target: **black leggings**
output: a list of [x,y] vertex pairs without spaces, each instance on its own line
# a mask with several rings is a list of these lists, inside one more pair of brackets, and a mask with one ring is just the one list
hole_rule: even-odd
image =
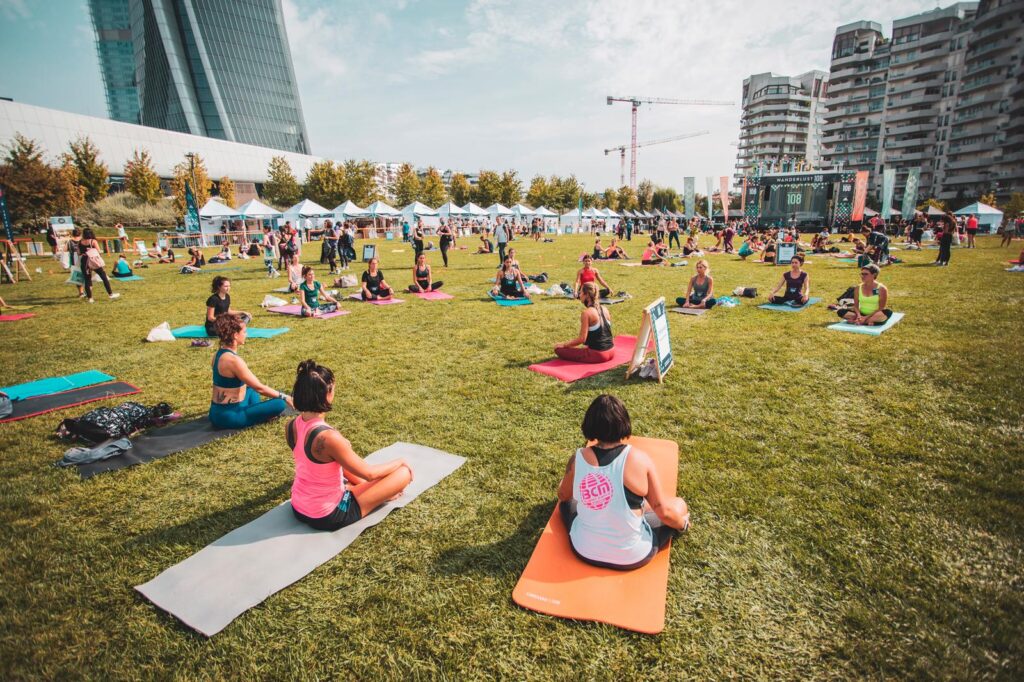
[[[362,512],[357,499],[350,492],[346,491],[341,502],[329,515],[319,518],[308,517],[298,512],[292,507],[293,514],[300,521],[317,530],[328,531],[333,531],[352,524],[362,519]],[[341,506],[346,505],[344,510]]]
[[450,243],[446,237],[442,237],[440,241],[440,248],[443,260],[445,267],[449,266],[448,265],[448,252],[450,245]]
[[409,286],[408,291],[411,293],[420,293],[420,287],[426,291],[435,291],[439,289],[443,286],[443,281],[435,281],[431,282],[430,287],[426,287],[426,280],[420,282],[418,287],[416,284]]
[[92,273],[99,274],[108,295],[112,295],[112,289],[106,272],[104,268],[94,269],[91,273],[88,267],[87,259],[84,255],[79,257],[82,262],[81,266],[84,282],[84,287],[87,298],[92,298]]
[[413,239],[414,249],[414,264],[418,259],[419,255],[424,252],[424,244],[423,240],[419,239]]
[[680,248],[680,239],[678,231],[670,231],[668,234],[668,242],[670,249],[672,244],[673,240],[675,240],[676,246]]
[[[570,541],[570,546],[574,554],[582,561],[591,565],[616,570],[633,570],[641,567],[653,560],[657,553],[667,545],[670,540],[678,537],[679,531],[663,524],[654,512],[648,512],[643,515],[651,527],[653,534],[652,549],[647,556],[634,564],[624,565],[613,564],[592,560],[580,555]],[[559,513],[566,530],[570,531],[574,520],[577,515],[577,502],[573,500],[559,502]]]
[[327,240],[327,251],[326,255],[328,260],[329,266],[332,272],[336,270],[336,257],[338,250],[336,240]]
[[802,305],[801,299],[802,295],[800,293],[792,294],[788,292],[782,296],[774,296],[770,297],[769,302],[772,304],[784,304],[790,301]]

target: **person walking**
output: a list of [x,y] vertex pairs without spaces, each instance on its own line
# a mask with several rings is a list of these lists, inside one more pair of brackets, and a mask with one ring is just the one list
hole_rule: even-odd
[[494,232],[494,236],[497,243],[499,255],[499,262],[504,263],[506,247],[509,239],[508,230],[503,220],[499,220],[496,225]]
[[91,228],[85,228],[82,233],[82,239],[78,242],[79,257],[82,275],[84,280],[85,297],[89,303],[94,303],[92,292],[92,277],[94,273],[99,275],[108,295],[111,300],[119,298],[121,294],[112,292],[108,276],[105,270],[105,264],[99,252],[99,244]]

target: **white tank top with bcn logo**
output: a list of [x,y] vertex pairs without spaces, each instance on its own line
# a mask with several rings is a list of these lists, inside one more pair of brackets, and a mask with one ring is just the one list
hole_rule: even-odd
[[623,478],[625,465],[632,446],[627,446],[608,466],[591,466],[582,455],[582,449],[577,449],[574,466],[573,495],[577,503],[577,515],[570,530],[571,545],[582,556],[594,561],[623,565],[635,564],[649,555],[653,542],[653,534],[646,520],[629,507],[625,494]]

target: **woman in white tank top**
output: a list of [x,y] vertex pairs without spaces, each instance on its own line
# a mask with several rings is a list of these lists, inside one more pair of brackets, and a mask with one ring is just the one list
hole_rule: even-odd
[[667,542],[689,526],[688,504],[681,498],[664,494],[654,464],[647,454],[622,442],[632,434],[628,411],[619,399],[610,395],[600,395],[592,402],[584,418],[582,432],[588,441],[597,441],[593,446],[581,448],[570,458],[558,492],[560,514],[569,532],[571,547],[578,558],[593,565],[621,570],[636,569],[648,563]]

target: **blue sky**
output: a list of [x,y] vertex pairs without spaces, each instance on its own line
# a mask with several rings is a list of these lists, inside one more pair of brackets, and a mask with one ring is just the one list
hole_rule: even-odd
[[[765,71],[793,75],[817,68],[827,71],[833,34],[837,25],[860,19],[877,20],[889,36],[892,20],[936,7],[934,0],[781,0],[774,2],[671,0],[379,0],[375,2],[284,0],[286,23],[313,153],[332,158],[364,158],[468,170],[515,168],[525,180],[537,173],[576,174],[592,191],[619,184],[619,159],[601,150],[629,141],[629,106],[604,104],[606,94],[736,101],[735,107],[643,106],[639,114],[640,141],[707,129],[710,135],[639,150],[638,176],[681,189],[683,176],[732,175],[739,127],[739,99],[743,77]],[[71,0],[0,0],[0,97],[96,116],[107,116],[87,4]]]

